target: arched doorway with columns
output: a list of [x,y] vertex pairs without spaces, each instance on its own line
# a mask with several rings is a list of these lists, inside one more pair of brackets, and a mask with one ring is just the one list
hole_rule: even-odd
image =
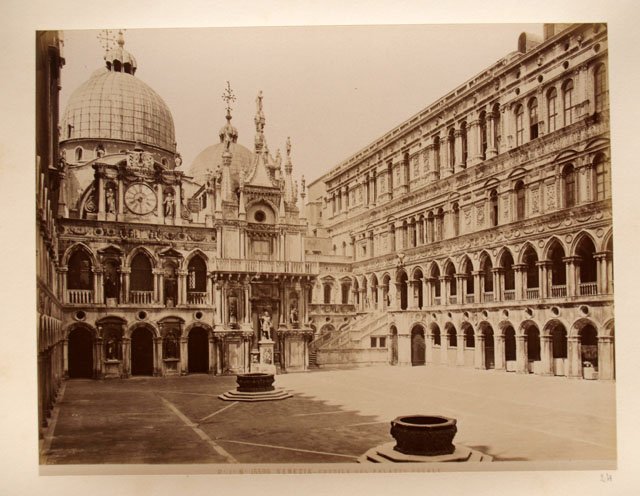
[[556,318],[546,323],[541,337],[542,341],[541,359],[543,368],[542,373],[546,375],[566,376],[568,372],[568,336],[565,324]]
[[503,327],[504,343],[504,347],[505,367],[507,372],[516,372],[516,360],[517,356],[516,349],[516,335],[514,327],[509,324]]
[[94,378],[94,368],[95,360],[94,345],[96,337],[96,331],[87,325],[74,325],[68,333],[67,342],[67,373],[69,378]]
[[482,342],[477,345],[478,349],[483,350],[483,356],[481,362],[484,369],[494,369],[496,364],[495,357],[495,347],[494,332],[492,327],[488,322],[484,321],[479,324],[480,336]]
[[441,363],[441,355],[440,351],[441,347],[441,333],[440,328],[437,323],[431,322],[429,325],[429,330],[427,338],[426,355],[426,359],[428,363],[436,364]]
[[131,330],[131,334],[130,365],[131,375],[146,376],[150,376],[154,374],[155,353],[154,352],[154,342],[155,332],[150,326],[143,324],[137,326]]
[[189,330],[187,339],[188,361],[188,371],[190,374],[197,373],[209,373],[210,364],[209,333],[204,327],[198,326],[194,326]]
[[414,366],[421,365],[425,365],[426,361],[425,331],[423,325],[415,324],[411,331],[411,364]]
[[541,363],[540,331],[538,327],[532,320],[527,320],[522,323],[520,327],[520,333],[517,337],[516,344],[516,371],[522,373],[531,373],[542,374]]

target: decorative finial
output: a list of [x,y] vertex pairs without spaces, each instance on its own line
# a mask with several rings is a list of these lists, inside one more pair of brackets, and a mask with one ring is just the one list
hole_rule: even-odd
[[231,120],[231,109],[232,111],[231,103],[236,101],[236,97],[230,85],[230,81],[227,81],[227,86],[222,96],[223,101],[226,101],[227,120]]
[[262,99],[263,101],[263,93],[261,89],[258,93],[256,100],[257,110],[256,109],[257,114],[261,114],[263,110]]
[[102,47],[106,52],[113,48],[116,42],[115,34],[113,30],[106,29],[101,31],[97,36],[98,41],[99,40]]
[[286,152],[288,157],[290,157],[291,153],[291,142],[290,137],[287,137],[286,146]]
[[117,43],[120,47],[123,47],[125,43],[124,38],[124,34],[122,29],[120,29],[118,34]]
[[303,196],[307,193],[305,193],[306,189],[306,183],[304,175],[302,175],[301,180],[301,184],[302,194]]

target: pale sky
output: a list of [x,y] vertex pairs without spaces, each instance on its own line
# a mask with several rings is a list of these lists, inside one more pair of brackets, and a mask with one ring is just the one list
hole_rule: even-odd
[[[279,147],[284,155],[286,137],[291,136],[294,177],[304,176],[310,182],[465,81],[516,49],[518,36],[523,30],[542,35],[542,24],[461,24],[448,25],[223,28],[157,29],[125,30],[125,47],[136,57],[138,64],[137,76],[151,86],[165,101],[173,114],[178,146],[186,170],[200,151],[218,141],[218,131],[225,121],[224,103],[221,98],[228,79],[238,100],[233,104],[233,122],[239,132],[239,142],[252,150],[255,132],[254,119],[256,93],[263,90],[266,121],[265,133],[269,148],[274,155]],[[95,31],[64,31],[66,64],[62,74],[61,109],[65,108],[71,93],[97,69],[103,66],[103,49]]]

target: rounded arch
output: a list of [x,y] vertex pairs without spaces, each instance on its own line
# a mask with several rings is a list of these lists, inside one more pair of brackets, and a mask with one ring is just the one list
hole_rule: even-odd
[[582,330],[588,326],[594,328],[597,332],[599,337],[601,334],[601,329],[602,327],[599,323],[592,319],[587,317],[581,317],[576,319],[570,327],[568,327],[570,337],[579,337]]
[[195,328],[201,328],[207,331],[208,336],[211,337],[213,336],[213,327],[210,325],[202,321],[191,321],[188,325],[184,326],[181,337],[188,338],[190,331]]
[[402,268],[396,270],[395,278],[395,282],[407,282],[405,281],[409,278],[408,277],[406,270]]
[[425,338],[426,336],[424,324],[414,324],[411,328],[411,364],[414,366],[424,365],[426,362],[426,349]]
[[370,276],[369,281],[371,287],[377,287],[378,285],[378,278],[376,274],[374,273],[373,272]]
[[535,328],[536,330],[540,331],[540,326],[538,322],[537,322],[533,319],[526,319],[522,321],[518,327],[518,335],[522,336],[527,334],[527,330]]
[[68,325],[63,329],[63,333],[64,339],[68,339],[71,332],[78,329],[82,329],[86,330],[91,333],[92,338],[95,339],[99,337],[99,333],[97,329],[92,325],[86,322],[73,322]]
[[470,274],[474,269],[473,263],[470,257],[466,254],[465,254],[460,261],[459,265],[460,269],[460,272],[466,274]]
[[615,335],[615,322],[613,318],[608,320],[600,327],[600,331],[599,336],[606,337],[614,337]]
[[611,228],[603,237],[600,247],[600,251],[613,251],[613,231]]
[[126,329],[124,337],[130,339],[133,332],[137,329],[145,328],[151,331],[154,338],[158,338],[162,336],[161,335],[158,328],[153,323],[145,321],[146,322],[136,322],[132,324]]

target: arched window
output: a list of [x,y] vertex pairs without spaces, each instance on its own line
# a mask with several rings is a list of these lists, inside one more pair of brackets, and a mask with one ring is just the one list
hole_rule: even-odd
[[570,165],[565,166],[562,173],[562,177],[564,198],[564,204],[565,208],[569,208],[575,206],[576,202],[576,183],[575,174],[573,166],[569,164]]
[[457,336],[455,327],[451,326],[448,326],[447,329],[448,347],[453,348],[457,347]]
[[453,236],[458,236],[459,234],[460,218],[459,205],[457,202],[453,204],[452,209],[452,224]]
[[153,281],[152,266],[148,257],[142,253],[138,253],[133,259],[131,263],[131,273],[130,277],[131,283],[131,291],[153,291]]
[[473,330],[470,326],[467,326],[464,331],[465,345],[466,348],[474,348],[475,346],[475,338]]
[[490,193],[489,198],[489,210],[490,224],[493,228],[498,225],[498,196],[497,192],[494,188]]
[[495,104],[492,111],[493,115],[493,121],[494,141],[493,145],[498,152],[499,150],[499,146],[501,139],[501,128],[500,109],[499,104]]
[[548,132],[554,132],[557,128],[557,92],[556,88],[551,88],[547,93],[547,101],[548,123]]
[[330,283],[324,283],[323,286],[323,301],[326,305],[331,303],[331,298],[332,288]]
[[604,64],[600,64],[597,68],[594,74],[594,89],[595,111],[600,112],[607,107],[607,94],[608,93],[607,84],[606,68]]
[[576,255],[579,257],[578,268],[579,295],[593,295],[597,293],[597,263],[594,257],[595,249],[593,242],[587,237],[585,237],[580,242],[576,250]]
[[487,135],[487,131],[486,112],[482,111],[480,115],[479,121],[480,143],[480,149],[482,160],[486,160],[486,153],[488,144]]
[[572,80],[569,80],[564,83],[563,88],[563,100],[564,122],[565,126],[569,125],[573,123],[573,101],[574,85]]
[[75,161],[78,162],[82,161],[83,157],[83,150],[81,147],[77,147],[75,150]]
[[90,290],[93,289],[93,279],[91,259],[87,253],[81,249],[77,249],[71,256],[68,263],[67,284],[68,289]]
[[468,157],[468,151],[467,130],[467,126],[466,122],[462,122],[460,126],[462,155],[462,162],[464,166],[466,166]]
[[349,298],[350,284],[348,283],[343,283],[341,286],[341,303],[344,304],[348,304],[349,302]]
[[538,112],[538,102],[536,98],[532,98],[529,103],[529,120],[530,124],[529,135],[529,139],[532,140],[538,137],[539,133]]
[[445,273],[449,286],[449,296],[453,297],[457,296],[457,286],[455,276],[455,269],[452,263],[449,263],[445,269]]
[[502,256],[500,261],[500,265],[503,270],[504,294],[504,300],[511,300],[515,299],[515,275],[513,267],[513,258],[510,252],[507,249]]
[[611,197],[609,173],[606,163],[604,154],[600,153],[594,158],[593,167],[595,171],[595,194],[596,200],[603,200]]
[[435,230],[435,240],[440,242],[443,238],[444,224],[444,212],[442,208],[439,208],[436,216],[435,223],[436,221]]
[[207,277],[206,273],[207,271],[205,261],[199,256],[194,256],[189,262],[188,266],[187,287],[187,292],[198,292],[202,293],[207,291]]
[[[565,264],[563,260],[565,253],[561,245],[555,240],[553,246],[550,248],[548,257],[551,262],[551,280],[552,286],[565,285],[566,283],[566,273]],[[553,294],[553,287],[552,289],[552,296],[565,296],[565,294]]]
[[433,151],[434,163],[433,165],[434,169],[435,174],[436,172],[436,177],[439,178],[440,167],[441,163],[440,158],[440,140],[437,135],[433,140]]
[[429,243],[433,242],[435,238],[434,233],[434,216],[433,212],[429,212],[427,218],[427,225],[426,242]]
[[526,267],[525,287],[527,291],[527,298],[535,298],[539,297],[539,271],[537,266],[538,258],[534,250],[529,246],[528,246],[523,256],[523,262]]
[[524,142],[524,110],[522,105],[518,105],[515,111],[516,140],[516,146],[521,146]]
[[388,186],[389,190],[389,198],[393,198],[394,181],[393,180],[393,164],[390,160],[387,165]]
[[523,181],[518,181],[515,186],[516,215],[516,220],[524,220],[526,214],[525,211],[525,189]]

